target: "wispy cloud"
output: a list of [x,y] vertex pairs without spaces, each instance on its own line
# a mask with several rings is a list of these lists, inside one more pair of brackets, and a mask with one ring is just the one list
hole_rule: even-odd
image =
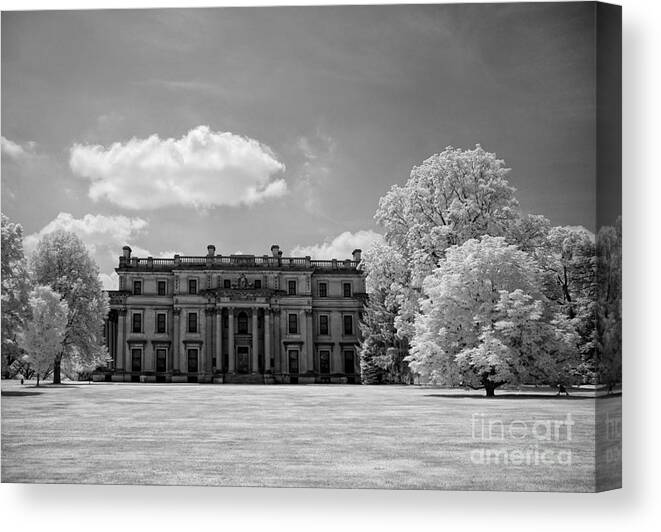
[[299,169],[296,189],[302,199],[302,204],[309,213],[323,216],[323,191],[331,176],[333,160],[335,156],[337,145],[335,140],[329,135],[323,132],[321,128],[317,128],[313,135],[299,137],[296,141],[296,147],[303,157],[303,162]]
[[161,139],[157,134],[144,139],[134,138],[125,143],[115,143],[110,146],[76,144],[71,148],[70,167],[75,174],[90,181],[89,195],[95,202],[104,199],[127,209],[155,209],[177,205],[205,208],[216,206],[250,205],[287,194],[287,184],[283,178],[272,178],[286,168],[268,147],[256,140],[227,132],[214,132],[207,126],[198,126],[179,139]]
[[360,230],[355,233],[348,231],[342,233],[331,240],[316,244],[295,246],[292,251],[292,256],[309,256],[315,259],[332,259],[334,258],[342,260],[351,257],[353,249],[366,249],[374,242],[383,238],[381,234],[371,230]]
[[24,144],[20,144],[13,141],[2,136],[0,136],[1,151],[2,155],[12,160],[16,161],[35,156],[36,143],[31,141]]

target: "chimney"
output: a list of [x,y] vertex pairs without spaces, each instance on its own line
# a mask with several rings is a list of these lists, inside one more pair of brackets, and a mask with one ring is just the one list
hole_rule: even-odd
[[361,261],[361,256],[362,250],[360,249],[356,249],[352,252],[353,260],[359,262]]
[[207,246],[208,253],[207,254],[208,257],[214,257],[216,249],[214,245],[211,244]]
[[130,260],[131,256],[132,249],[127,245],[123,247],[123,258],[127,260],[127,261]]
[[275,244],[271,246],[271,248],[272,256],[275,257],[281,256],[280,249],[279,245]]

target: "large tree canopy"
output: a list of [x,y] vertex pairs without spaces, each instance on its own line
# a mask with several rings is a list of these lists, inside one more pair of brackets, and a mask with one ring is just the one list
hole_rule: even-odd
[[387,369],[396,359],[393,354],[412,347],[408,360],[412,370],[440,382],[484,387],[492,394],[494,386],[505,383],[620,380],[621,229],[604,227],[597,236],[582,227],[567,226],[555,227],[542,215],[521,213],[503,160],[477,146],[469,151],[450,147],[413,168],[406,184],[393,186],[380,202],[375,218],[385,229],[384,241],[364,253],[363,266],[367,274],[367,290],[370,298],[362,326],[364,342],[360,354],[365,382],[379,376],[377,369]]
[[[371,302],[366,312],[362,330],[365,338],[363,356],[376,360],[391,360],[392,356],[381,356],[376,353],[400,351],[415,334],[413,323],[419,308],[423,280],[435,268],[449,246],[486,234],[497,236],[506,234],[519,218],[517,201],[514,196],[515,189],[509,185],[506,176],[509,171],[504,162],[478,145],[474,150],[465,150],[449,147],[412,169],[410,177],[404,186],[395,185],[380,201],[375,218],[385,229],[386,250],[377,246],[372,254],[368,250],[363,261],[367,274],[367,284]],[[388,272],[391,268],[398,273],[398,281],[390,282]],[[393,333],[384,337],[384,329],[394,328]]]
[[3,375],[7,376],[11,364],[18,358],[20,351],[17,341],[17,336],[29,314],[28,296],[30,285],[26,261],[24,257],[22,238],[23,240],[22,228],[19,224],[13,223],[2,213],[1,218],[1,244],[2,248],[1,261],[2,337],[2,369]]
[[32,268],[36,282],[42,285],[48,285],[62,296],[68,305],[68,312],[66,330],[62,351],[54,363],[54,382],[60,382],[60,366],[63,355],[75,360],[85,367],[92,367],[102,362],[106,355],[102,335],[104,319],[108,311],[108,298],[98,278],[98,268],[81,240],[73,233],[62,230],[58,230],[44,236],[39,242],[32,257]]
[[415,321],[415,330],[409,362],[414,370],[440,383],[452,385],[463,384],[473,387],[484,387],[490,396],[497,386],[507,383],[544,382],[556,383],[566,367],[571,366],[576,340],[571,324],[560,314],[554,314],[554,308],[540,290],[542,273],[534,258],[502,238],[485,235],[480,240],[470,239],[461,245],[449,248],[439,266],[424,282],[424,298]]
[[518,215],[518,203],[514,196],[515,189],[505,179],[509,171],[503,160],[497,158],[495,154],[487,152],[478,145],[474,150],[463,150],[449,146],[442,153],[433,155],[411,171],[410,178],[404,186],[394,186],[380,201],[375,218],[384,228],[386,241],[400,251],[413,268],[413,272],[425,274],[435,267],[447,247],[486,234],[497,236],[504,235]]

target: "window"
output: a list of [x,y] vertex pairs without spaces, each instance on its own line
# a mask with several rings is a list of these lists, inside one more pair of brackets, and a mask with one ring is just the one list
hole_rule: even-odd
[[345,315],[343,319],[344,319],[344,335],[353,335],[353,317],[350,315]]
[[158,281],[158,295],[161,296],[167,295],[166,294],[166,281]]
[[288,326],[289,334],[297,334],[298,332],[298,318],[297,314],[293,313],[291,313],[288,317]]
[[198,294],[197,293],[197,279],[189,279],[188,282],[188,293],[192,295]]
[[132,369],[133,372],[139,372],[141,371],[141,367],[142,351],[141,349],[132,349],[131,351]]
[[198,326],[197,313],[193,312],[189,312],[188,315],[188,332],[191,333],[197,333],[198,330]]
[[157,313],[156,332],[159,333],[166,333],[166,314],[164,313]]
[[238,316],[238,321],[237,326],[238,330],[238,334],[247,334],[249,333],[248,324],[248,317],[246,313],[245,312],[241,312]]
[[254,283],[254,288],[256,289],[260,289],[262,288],[262,284],[261,280],[255,280]]
[[288,283],[288,295],[296,295],[297,290],[296,281],[294,280],[289,280]]
[[135,333],[141,333],[142,331],[142,315],[139,313],[134,313],[132,316],[132,332]]
[[138,280],[135,280],[133,283],[133,294],[136,295],[141,295],[142,289],[142,281]]
[[319,320],[319,334],[322,335],[328,335],[329,333],[329,316],[327,315],[320,315]]
[[156,372],[166,372],[166,350],[160,348],[156,350]]
[[318,286],[318,289],[319,297],[327,297],[327,283],[325,282],[320,282]]
[[351,283],[345,283],[347,282],[343,283],[343,293],[344,297],[350,297],[352,296]]
[[231,281],[229,279],[225,279],[223,282],[223,287],[226,289],[230,289],[231,287]]

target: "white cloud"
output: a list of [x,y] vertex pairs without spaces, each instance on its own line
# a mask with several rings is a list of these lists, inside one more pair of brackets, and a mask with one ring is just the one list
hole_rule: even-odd
[[320,244],[305,246],[296,246],[292,251],[291,256],[309,256],[315,259],[330,259],[335,258],[341,260],[352,257],[352,251],[357,248],[364,250],[374,242],[383,238],[382,235],[371,230],[361,230],[354,233],[348,231],[340,234],[331,241],[326,241]]
[[18,160],[34,155],[34,151],[36,144],[33,142],[28,142],[23,146],[2,136],[0,136],[1,153],[11,159]]
[[154,209],[176,205],[199,207],[249,205],[288,193],[285,179],[272,177],[285,169],[268,147],[253,139],[226,132],[212,132],[208,126],[198,126],[179,139],[162,139],[155,135],[142,139],[134,138],[125,143],[115,143],[110,146],[74,144],[70,153],[70,167],[75,174],[90,180],[89,197],[96,201],[104,199],[128,209]]
[[127,244],[131,246],[134,254],[138,256],[150,256],[151,252],[133,243],[147,228],[148,222],[141,218],[131,218],[124,216],[110,216],[87,214],[79,219],[75,218],[69,213],[62,212],[38,232],[29,235],[24,238],[24,246],[26,253],[30,253],[35,249],[38,242],[43,236],[56,230],[61,229],[72,232],[79,236],[87,247],[99,266],[104,284],[111,281],[114,269],[118,264],[118,258],[122,252],[122,247]]
[[119,275],[115,272],[109,274],[101,273],[99,275],[99,279],[102,283],[104,290],[118,290],[119,286]]

